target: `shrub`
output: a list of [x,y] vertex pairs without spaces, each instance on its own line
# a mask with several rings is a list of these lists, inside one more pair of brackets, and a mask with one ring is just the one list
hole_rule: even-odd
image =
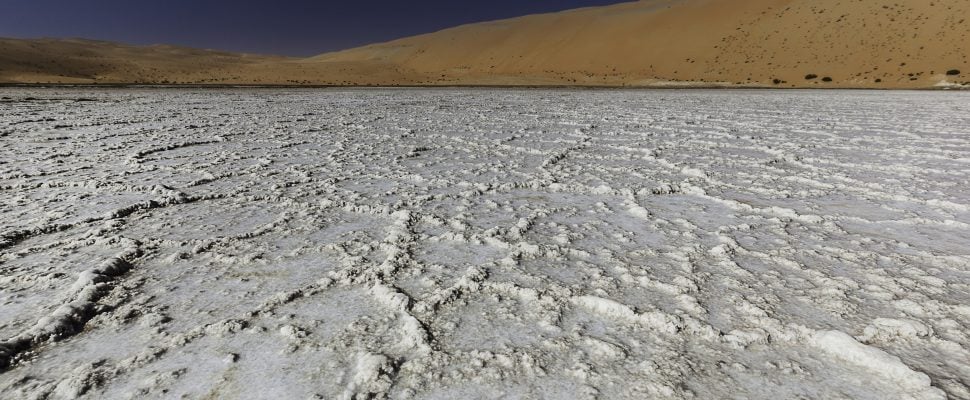
[[827,82],[831,82],[834,80],[830,77],[824,77],[823,76],[822,81]]
[[961,73],[961,71],[956,69],[951,69],[946,72],[946,75],[953,76],[962,74]]
[[807,80],[812,80],[817,78],[818,76],[815,74],[809,74],[805,76],[806,81]]

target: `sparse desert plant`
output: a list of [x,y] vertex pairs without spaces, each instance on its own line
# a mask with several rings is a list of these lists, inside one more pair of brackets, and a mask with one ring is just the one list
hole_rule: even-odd
[[954,76],[962,74],[961,73],[961,71],[957,69],[951,69],[946,72],[946,75],[950,76]]
[[824,82],[831,82],[834,80],[830,77],[826,76],[827,77],[823,77],[822,80]]
[[809,74],[805,76],[806,81],[807,80],[812,80],[817,78],[818,76],[815,74]]

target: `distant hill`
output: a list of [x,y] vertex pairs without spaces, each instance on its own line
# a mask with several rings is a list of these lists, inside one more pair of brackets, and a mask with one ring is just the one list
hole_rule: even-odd
[[0,82],[141,82],[379,85],[507,85],[831,87],[920,88],[970,84],[970,0],[647,0],[461,26],[437,32],[303,59],[245,55],[167,47],[128,47],[100,42],[0,40]]
[[258,56],[160,45],[137,47],[108,42],[77,39],[0,39],[0,82],[49,83],[165,83],[189,82],[198,83],[212,82],[216,83],[235,79],[241,72],[258,63],[279,63],[287,59],[279,57]]

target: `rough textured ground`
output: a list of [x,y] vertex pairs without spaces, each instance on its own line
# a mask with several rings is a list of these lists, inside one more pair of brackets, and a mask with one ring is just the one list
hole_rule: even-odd
[[961,93],[659,91],[357,90],[118,91],[5,89],[0,105],[0,390],[2,399],[41,398],[603,398],[970,398],[970,97]]

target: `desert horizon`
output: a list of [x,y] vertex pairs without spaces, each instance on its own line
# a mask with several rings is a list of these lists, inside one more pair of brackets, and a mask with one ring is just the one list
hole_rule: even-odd
[[362,1],[266,0],[12,1],[0,14],[0,35],[46,39],[0,39],[0,400],[197,399],[304,399],[381,400],[513,399],[534,400],[749,399],[970,400],[970,90],[970,0],[476,0]]
[[926,2],[917,0],[860,2],[791,0],[751,0],[740,3],[713,0],[644,0],[464,25],[429,33],[308,57],[293,57],[235,53],[165,45],[137,46],[79,39],[0,39],[0,84],[105,84],[315,86],[515,86],[837,88],[908,89],[963,88],[969,85],[970,22],[962,17],[970,14],[970,4],[964,0]]

